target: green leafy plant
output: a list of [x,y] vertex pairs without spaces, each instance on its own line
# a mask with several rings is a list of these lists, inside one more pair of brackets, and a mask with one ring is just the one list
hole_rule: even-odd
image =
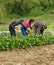
[[21,48],[25,48],[34,46],[39,45],[37,46],[41,45],[50,44],[54,43],[54,36],[50,35],[43,36],[35,35],[36,36],[32,35],[24,37],[21,39],[18,37],[12,37],[12,38],[7,34],[1,34],[0,37],[0,50],[2,50],[6,49],[6,50],[18,48],[20,49]]

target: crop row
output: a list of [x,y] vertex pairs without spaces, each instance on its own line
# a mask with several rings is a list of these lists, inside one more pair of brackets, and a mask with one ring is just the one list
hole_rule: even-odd
[[21,38],[17,37],[12,37],[12,39],[9,35],[3,34],[1,35],[0,36],[0,50],[6,49],[6,50],[18,48],[25,48],[34,46],[39,45],[37,46],[41,45],[50,44],[54,43],[54,36],[50,35],[44,36],[34,35],[36,36],[32,35]]

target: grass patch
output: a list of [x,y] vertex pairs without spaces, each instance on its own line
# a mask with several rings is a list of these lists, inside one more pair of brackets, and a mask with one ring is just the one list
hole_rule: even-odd
[[[45,22],[46,22],[47,26],[47,29],[54,29],[54,14],[47,13],[49,14],[40,15],[42,16],[32,17],[33,16],[29,17],[23,17],[23,19],[31,19],[32,18],[36,20],[41,20]],[[8,24],[2,24],[4,25],[0,24],[0,31],[4,31],[2,30],[6,31],[4,30],[9,30],[8,27],[9,27],[9,23],[11,22],[13,21],[11,21],[10,20]],[[15,21],[17,19],[15,18],[14,18]],[[20,29],[20,26],[17,27]],[[13,20],[13,19],[12,19],[12,20]]]
[[8,31],[9,29],[8,25],[9,26],[10,25],[4,24],[1,25],[0,23],[0,31]]

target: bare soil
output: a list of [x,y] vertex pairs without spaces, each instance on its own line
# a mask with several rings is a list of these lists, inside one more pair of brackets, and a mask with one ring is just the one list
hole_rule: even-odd
[[31,48],[23,49],[18,49],[5,51],[0,51],[0,65],[54,65],[54,44],[50,44],[50,45],[39,46],[35,46]]

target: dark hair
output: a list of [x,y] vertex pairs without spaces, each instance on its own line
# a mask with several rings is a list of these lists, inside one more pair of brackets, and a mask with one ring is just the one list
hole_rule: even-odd
[[[36,20],[32,19],[30,19],[29,21],[29,25],[31,25],[31,24],[32,23]],[[30,26],[31,30],[33,28]]]
[[34,19],[30,19],[29,21],[29,25],[30,24],[35,21]]

